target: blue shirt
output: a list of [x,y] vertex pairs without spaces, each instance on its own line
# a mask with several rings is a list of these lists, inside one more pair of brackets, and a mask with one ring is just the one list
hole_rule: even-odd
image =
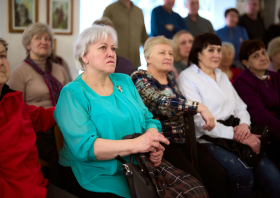
[[[161,126],[159,121],[152,119],[152,115],[144,105],[132,81],[128,75],[114,73],[109,76],[113,83],[114,87],[113,93],[109,96],[100,96],[95,92],[81,79],[81,75],[62,89],[54,114],[55,119],[62,132],[64,139],[63,147],[60,152],[59,163],[67,167],[71,166],[73,172],[77,180],[82,187],[89,191],[104,193],[112,193],[124,197],[130,197],[128,186],[121,167],[121,163],[114,159],[103,161],[96,160],[94,152],[94,143],[97,138],[116,140],[120,140],[125,136],[134,133],[143,133],[149,128],[156,128],[161,132]],[[129,155],[123,158],[129,162]]]
[[230,28],[226,26],[225,27],[220,29],[216,32],[218,37],[220,38],[222,42],[227,41],[225,42],[229,42],[233,44],[235,48],[235,59],[233,60],[239,60],[239,54],[241,43],[246,40],[249,40],[248,35],[246,29],[240,26],[236,26],[235,28]]
[[[174,34],[181,30],[188,30],[183,18],[177,13],[172,11],[171,13],[166,12],[163,8],[163,6],[157,6],[159,7],[154,8],[151,15],[151,36],[158,36],[162,35],[170,39],[172,38]],[[170,31],[165,28],[166,23],[167,24],[171,24],[175,26],[174,27],[173,31]]]

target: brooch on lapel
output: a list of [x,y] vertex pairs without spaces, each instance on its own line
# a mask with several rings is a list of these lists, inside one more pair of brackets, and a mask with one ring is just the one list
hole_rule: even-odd
[[122,91],[123,91],[121,86],[116,86],[118,90],[122,93]]

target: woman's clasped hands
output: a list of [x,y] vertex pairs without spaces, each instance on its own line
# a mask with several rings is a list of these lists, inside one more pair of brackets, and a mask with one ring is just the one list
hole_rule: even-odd
[[257,154],[259,154],[261,145],[261,142],[259,138],[261,137],[260,135],[256,135],[251,133],[249,128],[248,125],[243,123],[244,124],[237,125],[239,126],[234,127],[234,135],[233,139],[236,141],[246,145],[250,146],[253,151]]
[[160,163],[165,149],[160,143],[165,143],[163,144],[169,145],[170,143],[161,133],[160,134],[156,128],[149,128],[144,134],[139,137],[135,139],[134,138],[136,149],[136,153],[143,153],[150,152],[150,156],[149,158],[154,165],[155,166],[159,166]]

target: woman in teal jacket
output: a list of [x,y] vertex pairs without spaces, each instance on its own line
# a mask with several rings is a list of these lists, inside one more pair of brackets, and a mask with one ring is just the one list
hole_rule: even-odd
[[[118,155],[122,156],[127,161],[129,161],[129,155],[134,153],[145,152],[150,152],[150,158],[156,167],[160,164],[164,148],[160,143],[170,144],[169,142],[161,133],[161,126],[159,121],[152,119],[152,115],[144,105],[132,81],[128,75],[114,73],[116,62],[116,55],[117,39],[116,32],[110,27],[94,25],[80,34],[77,38],[74,45],[74,56],[79,69],[82,69],[84,72],[62,89],[54,114],[57,123],[64,137],[64,144],[60,154],[59,162],[61,166],[66,185],[67,190],[79,197],[130,197],[129,190],[121,167],[121,163],[114,159]],[[132,140],[122,140],[122,137],[133,133],[145,133],[144,135]]]

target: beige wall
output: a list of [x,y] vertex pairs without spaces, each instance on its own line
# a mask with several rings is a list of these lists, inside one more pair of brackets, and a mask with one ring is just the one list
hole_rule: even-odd
[[236,1],[236,9],[239,11],[240,15],[240,16],[244,14],[246,11],[246,1],[245,0],[243,1]]
[[[22,45],[21,40],[21,33],[9,33],[8,12],[8,0],[1,0],[0,13],[0,21],[1,19],[0,28],[0,36],[4,38],[9,44],[8,59],[9,60],[11,69],[18,65],[19,63],[23,61],[26,56],[26,53]],[[57,42],[57,55],[62,56],[68,64],[70,68],[73,79],[78,76],[78,71],[75,66],[73,55],[73,44],[75,39],[79,32],[79,14],[80,0],[74,0],[74,6],[73,4],[74,9],[73,26],[73,35],[55,35]],[[38,11],[39,15],[38,20],[40,22],[47,23],[46,10],[46,0],[38,0],[39,4],[38,7]]]

